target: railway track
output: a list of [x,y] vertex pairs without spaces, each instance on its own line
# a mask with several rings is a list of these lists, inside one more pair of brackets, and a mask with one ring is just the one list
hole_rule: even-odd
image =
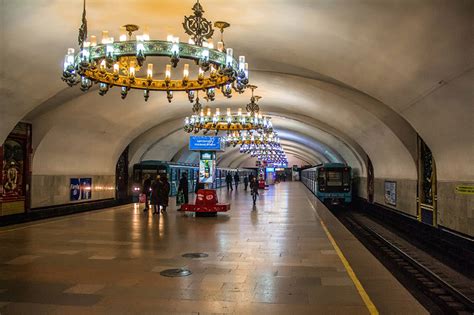
[[390,230],[360,213],[343,206],[331,206],[330,209],[347,228],[394,274],[401,283],[406,286],[419,301],[433,314],[474,314],[474,283],[472,279],[466,277],[438,261],[423,251],[407,242]]

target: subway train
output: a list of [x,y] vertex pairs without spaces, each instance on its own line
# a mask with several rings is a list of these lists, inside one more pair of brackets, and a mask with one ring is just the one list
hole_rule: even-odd
[[[135,201],[138,200],[138,196],[141,192],[143,182],[145,174],[149,174],[152,181],[159,174],[166,173],[171,186],[170,195],[175,197],[179,185],[179,181],[183,173],[187,173],[189,191],[194,192],[196,183],[198,178],[199,168],[197,165],[187,164],[182,164],[160,161],[143,161],[140,163],[134,164],[132,178],[132,193]],[[256,175],[256,171],[252,169],[235,169],[216,167],[216,178],[210,188],[214,189],[226,186],[225,178],[228,173],[234,175],[237,170],[243,183],[244,176],[252,174]]]
[[328,202],[332,203],[337,202],[350,203],[352,200],[352,172],[351,167],[341,163],[325,163],[311,168],[305,169],[301,171],[301,181],[323,202]]

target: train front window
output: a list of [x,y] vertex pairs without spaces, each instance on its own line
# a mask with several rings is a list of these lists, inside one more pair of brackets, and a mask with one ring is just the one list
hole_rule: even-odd
[[327,171],[327,186],[342,186],[342,174],[341,172],[333,171]]

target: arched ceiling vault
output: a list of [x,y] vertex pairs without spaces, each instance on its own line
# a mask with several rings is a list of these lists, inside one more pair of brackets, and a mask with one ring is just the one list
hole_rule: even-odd
[[[443,180],[474,180],[474,134],[465,131],[472,129],[474,94],[471,86],[474,81],[473,36],[474,2],[459,0],[421,1],[403,2],[392,0],[367,2],[361,1],[256,1],[250,6],[246,0],[236,0],[231,3],[214,0],[201,0],[209,20],[228,20],[232,26],[225,34],[226,43],[235,50],[236,55],[245,54],[250,65],[250,82],[259,86],[258,94],[264,96],[261,103],[262,109],[276,117],[290,117],[291,121],[281,125],[282,132],[295,133],[315,139],[331,148],[342,157],[352,157],[354,163],[365,164],[366,155],[372,159],[376,177],[416,179],[416,134],[420,135],[432,150],[437,163],[438,179]],[[82,1],[49,0],[2,1],[2,34],[6,45],[2,46],[1,69],[0,144],[19,120],[26,120],[33,124],[34,149],[33,174],[113,174],[118,156],[128,144],[136,149],[134,159],[140,159],[153,142],[159,141],[168,151],[165,155],[171,159],[184,144],[172,142],[174,132],[191,108],[185,97],[176,96],[170,105],[162,93],[154,93],[146,104],[139,92],[131,93],[124,102],[115,88],[105,97],[98,96],[95,91],[80,95],[78,88],[65,90],[60,78],[63,57],[66,49],[75,43],[81,11]],[[181,25],[184,14],[190,14],[193,1],[149,0],[119,2],[108,0],[89,0],[88,5],[89,33],[99,35],[102,29],[117,30],[120,25],[136,21],[149,26],[152,37],[164,38],[168,32],[185,38]],[[213,107],[239,107],[248,102],[248,95],[238,95],[229,100],[219,97]],[[265,19],[262,13],[271,11],[272,19]],[[44,29],[44,20],[48,20],[48,31],[30,31]],[[307,121],[299,127],[294,121],[302,122]]]

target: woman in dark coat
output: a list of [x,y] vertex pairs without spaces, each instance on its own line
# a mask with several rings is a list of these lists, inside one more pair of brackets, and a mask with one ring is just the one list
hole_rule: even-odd
[[168,205],[169,201],[170,184],[169,183],[166,175],[164,174],[160,177],[160,181],[158,183],[158,190],[157,188],[158,196],[158,203],[162,208],[161,212],[166,214],[166,209]]
[[150,204],[152,205],[153,213],[153,214],[158,213],[159,207],[159,201],[158,188],[160,181],[160,177],[161,176],[157,175],[156,180],[152,183],[151,187],[150,198]]

